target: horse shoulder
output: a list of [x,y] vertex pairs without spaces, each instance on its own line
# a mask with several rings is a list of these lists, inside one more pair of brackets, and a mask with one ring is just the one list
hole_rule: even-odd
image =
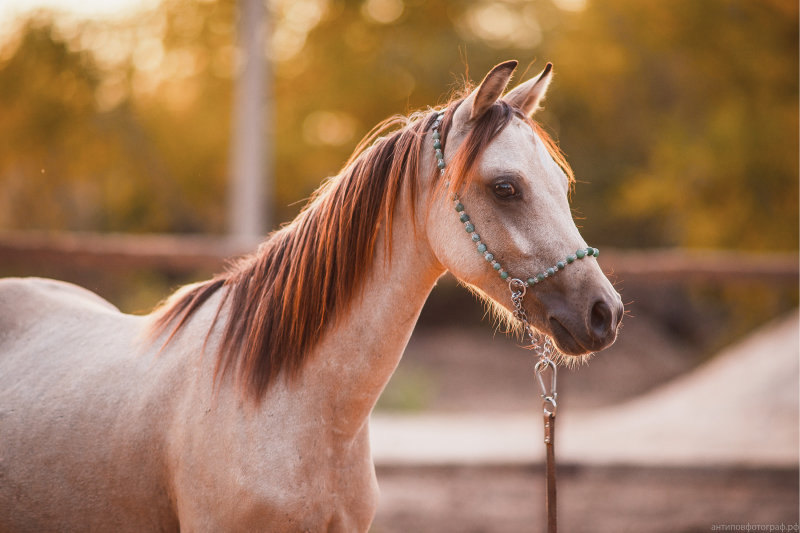
[[[321,420],[311,419],[298,406],[306,401],[298,391],[277,382],[257,409],[243,405],[237,392],[228,388],[225,381],[214,400],[202,394],[185,402],[177,417],[185,426],[173,449],[179,456],[174,474],[181,526],[199,530],[263,530],[267,525],[271,530],[348,532],[367,530],[377,507],[377,483],[369,449],[368,427],[354,440],[342,441],[330,432]],[[200,437],[213,433],[214,439]]]

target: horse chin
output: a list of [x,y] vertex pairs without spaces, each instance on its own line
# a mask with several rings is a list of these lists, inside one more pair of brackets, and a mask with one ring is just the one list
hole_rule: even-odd
[[583,344],[565,327],[557,319],[551,318],[549,322],[550,332],[551,337],[559,351],[564,355],[568,362],[572,363],[585,357],[591,355],[594,351]]

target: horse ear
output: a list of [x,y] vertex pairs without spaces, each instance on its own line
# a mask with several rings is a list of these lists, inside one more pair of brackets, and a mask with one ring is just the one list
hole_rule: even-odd
[[503,99],[509,104],[519,109],[529,117],[535,113],[544,97],[548,87],[552,79],[552,63],[548,62],[542,72],[537,76],[521,84],[507,94]]
[[514,59],[497,65],[487,74],[481,83],[460,105],[454,117],[454,122],[461,125],[474,121],[482,116],[500,97],[504,91],[518,62]]

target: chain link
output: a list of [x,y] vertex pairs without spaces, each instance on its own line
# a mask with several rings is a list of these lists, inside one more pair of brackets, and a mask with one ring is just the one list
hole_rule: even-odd
[[[532,327],[528,320],[527,314],[523,306],[523,302],[527,287],[526,283],[520,279],[512,278],[508,281],[510,290],[514,317],[521,322],[525,334],[530,341],[532,349],[536,355],[537,359],[534,369],[540,389],[540,396],[543,402],[543,410],[546,417],[554,418],[557,410],[557,366],[551,357],[555,355],[556,349],[550,337],[539,332]],[[551,376],[549,387],[545,383],[544,374],[549,372]]]

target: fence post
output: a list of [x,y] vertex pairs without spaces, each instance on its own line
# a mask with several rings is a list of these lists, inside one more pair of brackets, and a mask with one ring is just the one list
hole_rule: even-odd
[[269,16],[264,0],[238,0],[238,45],[241,61],[234,91],[230,161],[230,184],[228,206],[230,235],[236,240],[242,242],[252,242],[263,236],[270,220],[269,210],[271,194],[272,145],[271,126],[271,72],[269,60],[266,53],[268,40]]

